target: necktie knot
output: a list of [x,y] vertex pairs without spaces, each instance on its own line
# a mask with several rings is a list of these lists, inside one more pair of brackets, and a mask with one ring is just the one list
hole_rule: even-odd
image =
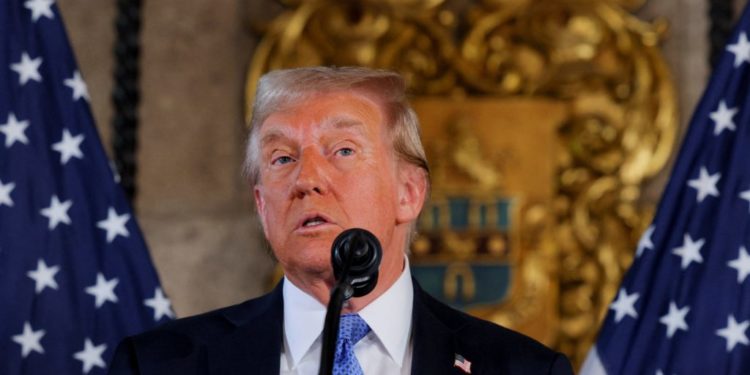
[[355,344],[370,332],[370,328],[364,320],[358,314],[347,314],[341,316],[339,327],[339,340],[344,340],[348,341],[352,344]]

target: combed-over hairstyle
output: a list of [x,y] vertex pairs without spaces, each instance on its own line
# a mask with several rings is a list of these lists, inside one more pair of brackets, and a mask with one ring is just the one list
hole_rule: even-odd
[[429,169],[420,136],[420,125],[417,117],[407,100],[404,79],[395,72],[357,67],[307,67],[272,71],[262,76],[258,82],[251,121],[244,166],[244,172],[251,187],[259,182],[260,167],[259,132],[264,121],[273,113],[287,108],[318,94],[345,91],[359,92],[372,98],[383,107],[392,137],[394,150],[399,158],[422,169],[429,182]]

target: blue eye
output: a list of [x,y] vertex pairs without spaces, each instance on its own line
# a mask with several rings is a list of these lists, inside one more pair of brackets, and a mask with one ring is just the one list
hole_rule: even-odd
[[272,161],[272,164],[276,165],[279,164],[285,164],[293,162],[294,160],[292,157],[288,156],[280,156]]
[[354,150],[350,148],[342,148],[338,150],[337,149],[337,153],[340,155],[345,156],[350,156],[354,154]]

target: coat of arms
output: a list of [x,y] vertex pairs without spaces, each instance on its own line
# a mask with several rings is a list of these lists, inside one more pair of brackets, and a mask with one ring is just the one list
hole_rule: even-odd
[[532,320],[539,331],[556,320],[555,312],[543,309],[557,286],[550,274],[539,269],[540,264],[554,264],[542,261],[531,267],[540,257],[554,256],[550,249],[543,248],[550,224],[549,206],[554,195],[556,138],[557,127],[566,115],[560,103],[527,100],[521,101],[473,99],[419,98],[414,103],[423,125],[423,137],[432,174],[432,189],[430,198],[423,209],[411,255],[412,272],[424,289],[444,302],[477,315],[515,327]]

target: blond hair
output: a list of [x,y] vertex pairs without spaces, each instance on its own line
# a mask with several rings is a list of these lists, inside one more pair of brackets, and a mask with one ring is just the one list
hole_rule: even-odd
[[297,104],[312,96],[322,93],[342,91],[354,91],[373,96],[383,108],[392,137],[394,150],[399,159],[423,169],[429,182],[429,170],[423,146],[421,142],[419,120],[407,100],[404,79],[396,72],[356,67],[307,67],[272,71],[261,77],[257,87],[246,150],[244,166],[244,173],[252,187],[258,183],[260,171],[260,155],[258,135],[263,122],[273,113]]

